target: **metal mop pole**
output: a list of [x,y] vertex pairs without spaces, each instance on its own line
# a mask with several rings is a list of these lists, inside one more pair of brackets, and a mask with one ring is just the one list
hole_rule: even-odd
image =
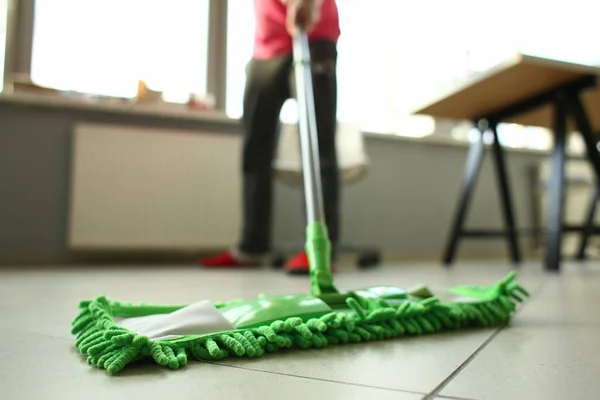
[[299,127],[307,222],[307,234],[306,249],[310,264],[311,292],[315,295],[338,292],[333,285],[333,279],[330,266],[331,246],[325,222],[324,213],[320,161],[312,79],[310,52],[307,34],[298,28],[298,33],[294,35],[293,42],[294,65],[299,116]]

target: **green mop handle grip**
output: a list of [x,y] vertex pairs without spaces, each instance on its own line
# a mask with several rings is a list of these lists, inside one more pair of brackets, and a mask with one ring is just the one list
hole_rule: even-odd
[[307,34],[299,26],[293,38],[293,49],[299,119],[299,128],[307,223],[306,238],[306,250],[310,266],[311,294],[316,296],[326,293],[338,293],[333,284],[333,278],[330,267],[331,257],[331,243],[329,238],[324,216],[320,161],[312,79],[310,51]]

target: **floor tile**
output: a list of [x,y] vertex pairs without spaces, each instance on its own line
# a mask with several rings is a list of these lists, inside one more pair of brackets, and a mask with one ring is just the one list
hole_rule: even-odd
[[566,325],[585,325],[594,324],[600,327],[600,312],[595,308],[600,302],[600,269],[598,265],[570,263],[565,263],[563,270],[560,274],[553,274],[546,276],[542,288],[517,317],[516,321],[526,321],[527,326]]
[[596,398],[600,389],[598,374],[600,370],[600,314],[593,306],[600,302],[600,265],[596,263],[567,263],[563,267],[560,274],[546,275],[540,289],[515,318],[509,327],[501,331],[474,359],[469,365],[442,390],[441,395],[480,399],[537,398],[549,399],[582,398]]
[[598,375],[600,368],[600,328],[596,326],[585,326],[529,325],[524,316],[513,327],[503,330],[492,341],[440,394],[445,395],[485,400],[526,399],[564,400],[569,398],[580,399],[597,398],[600,391],[600,382]]
[[124,370],[121,375],[110,376],[103,370],[88,366],[74,348],[71,341],[47,336],[0,331],[0,385],[3,399],[11,400],[48,399],[76,400],[83,399],[124,399],[128,400],[143,399],[205,398],[210,399],[259,399],[263,400],[278,399],[360,399],[419,400],[423,395],[318,380],[314,380],[276,374],[263,373],[213,364],[193,363],[178,371],[169,371],[154,365],[146,365]]
[[238,366],[258,371],[264,371],[350,383],[386,388],[427,393],[433,389],[457,368],[492,334],[492,330],[470,330],[459,332],[445,333],[377,342],[335,346],[331,346],[324,349],[302,350],[292,350],[276,354],[269,354],[260,359],[238,360],[226,360],[224,364]]

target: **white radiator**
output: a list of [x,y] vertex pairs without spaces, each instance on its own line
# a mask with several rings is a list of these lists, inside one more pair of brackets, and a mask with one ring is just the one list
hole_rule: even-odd
[[241,136],[227,133],[193,132],[113,125],[80,124],[75,127],[74,136],[70,207],[69,246],[74,249],[121,250],[198,250],[230,246],[238,237],[241,217],[240,200],[240,156]]

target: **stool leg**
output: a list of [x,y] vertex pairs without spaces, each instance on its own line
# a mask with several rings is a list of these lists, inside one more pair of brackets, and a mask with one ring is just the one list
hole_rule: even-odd
[[517,264],[521,262],[521,255],[516,232],[514,212],[512,200],[504,156],[504,152],[502,146],[499,141],[497,130],[497,126],[495,123],[490,126],[494,138],[493,147],[492,145],[497,176],[500,192],[500,198],[502,207],[509,250],[513,264]]
[[561,96],[555,101],[554,108],[554,146],[551,157],[551,166],[549,188],[548,234],[546,238],[546,250],[545,269],[551,271],[558,271],[560,267],[563,224],[564,204],[564,176],[565,154],[566,131],[567,125],[567,110],[565,101]]
[[586,256],[585,254],[589,238],[592,234],[594,229],[594,218],[600,193],[599,192],[599,185],[594,185],[593,195],[589,206],[584,228],[581,234],[580,245],[577,255],[577,260],[581,261],[585,260]]
[[478,174],[480,169],[485,147],[484,144],[484,136],[482,130],[477,141],[471,143],[467,157],[458,205],[454,217],[450,234],[443,258],[443,262],[447,267],[454,261],[455,255],[466,217],[471,197]]

